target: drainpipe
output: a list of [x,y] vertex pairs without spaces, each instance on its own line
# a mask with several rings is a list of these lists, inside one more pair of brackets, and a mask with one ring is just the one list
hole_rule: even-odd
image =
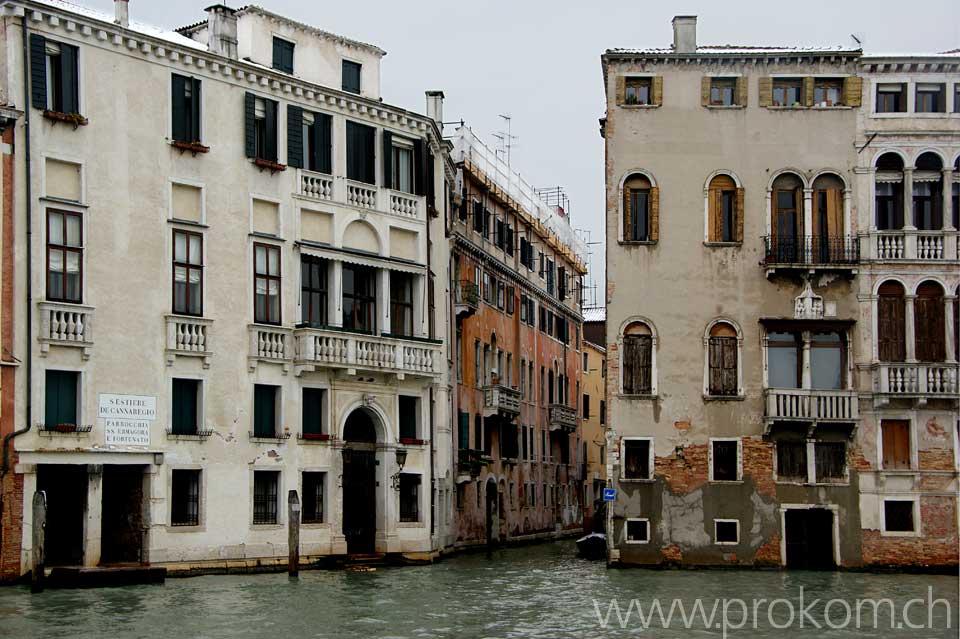
[[12,439],[30,430],[32,421],[31,391],[32,387],[32,301],[32,230],[31,226],[32,210],[31,165],[30,130],[31,108],[29,102],[28,45],[26,16],[21,19],[23,95],[24,102],[25,124],[24,135],[25,161],[26,253],[26,295],[27,299],[26,314],[26,323],[28,335],[27,354],[25,367],[26,375],[25,407],[26,415],[26,424],[23,428],[7,434],[3,440],[2,468],[0,468],[0,479],[4,478],[9,469],[9,447]]

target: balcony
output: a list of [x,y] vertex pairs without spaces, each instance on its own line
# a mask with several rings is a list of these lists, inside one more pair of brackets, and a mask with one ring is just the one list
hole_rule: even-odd
[[562,404],[551,404],[548,409],[548,423],[550,431],[559,430],[563,430],[572,432],[576,430],[577,422],[577,412],[575,408]]
[[93,323],[94,307],[81,305],[52,302],[41,302],[38,306],[39,310],[40,330],[39,339],[41,351],[41,355],[47,355],[50,345],[80,348],[83,359],[88,359],[93,345],[92,325]]
[[958,233],[941,231],[896,230],[892,231],[873,231],[868,234],[869,248],[868,259],[876,261],[940,263],[958,260]]
[[492,384],[484,387],[484,417],[498,415],[502,415],[511,418],[519,414],[520,410],[520,399],[521,395],[519,390],[500,384]]
[[763,265],[769,275],[778,270],[784,271],[797,270],[803,271],[824,270],[841,271],[855,273],[860,260],[859,237],[833,236],[829,237],[813,236],[764,236],[765,245]]
[[396,373],[400,378],[408,374],[418,376],[435,377],[441,374],[442,344],[438,342],[354,333],[334,328],[300,328],[293,331],[296,348],[294,360],[300,365],[347,369],[351,375],[359,371]]
[[344,177],[298,169],[297,195],[303,198],[323,202],[332,202],[360,209],[377,211],[412,220],[425,220],[425,197],[357,181],[349,180]]
[[874,392],[879,396],[879,404],[885,404],[892,398],[915,398],[921,406],[931,398],[960,400],[960,387],[958,383],[958,363],[925,363],[897,364],[881,364],[874,370]]
[[166,346],[167,364],[172,365],[178,356],[201,357],[204,369],[209,367],[212,354],[210,344],[210,328],[212,324],[212,320],[201,318],[173,315],[166,315]]
[[475,282],[462,280],[457,283],[455,302],[455,313],[458,319],[470,317],[478,310],[479,304],[479,287]]
[[780,389],[766,389],[764,393],[765,397],[765,417],[768,423],[776,421],[817,422],[852,422],[859,419],[857,391],[851,390]]
[[457,472],[458,476],[469,476],[476,479],[480,474],[483,463],[481,457],[483,451],[470,449],[458,449]]
[[282,365],[285,374],[289,369],[289,365],[293,358],[292,329],[275,326],[252,324],[248,326],[249,342],[248,367],[251,372],[255,370],[259,362],[276,363]]

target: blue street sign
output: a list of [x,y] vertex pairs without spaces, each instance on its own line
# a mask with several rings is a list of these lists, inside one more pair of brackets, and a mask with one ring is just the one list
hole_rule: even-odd
[[603,501],[610,502],[615,501],[616,497],[616,492],[617,492],[615,488],[603,488]]

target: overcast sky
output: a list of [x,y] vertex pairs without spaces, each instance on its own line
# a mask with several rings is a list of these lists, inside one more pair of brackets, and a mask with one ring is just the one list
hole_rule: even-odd
[[[266,9],[344,36],[375,44],[388,52],[382,63],[382,95],[386,102],[423,113],[425,89],[441,89],[446,93],[445,120],[465,120],[491,147],[497,143],[490,135],[504,127],[498,114],[511,114],[513,134],[519,136],[512,154],[512,166],[537,187],[562,185],[570,196],[573,226],[590,230],[592,242],[602,242],[603,190],[603,148],[597,121],[604,109],[599,55],[607,48],[667,46],[672,43],[671,18],[678,14],[697,14],[699,44],[849,45],[851,32],[859,35],[867,52],[926,52],[960,48],[960,0],[808,0],[792,4],[762,0],[688,0],[682,3],[635,0],[628,2],[578,0],[410,1],[353,0],[349,1],[257,0]],[[129,0],[131,19],[172,28],[206,18],[202,9],[214,0]],[[599,276],[603,267],[602,244],[592,247],[592,267]],[[113,0],[71,0],[112,13]]]

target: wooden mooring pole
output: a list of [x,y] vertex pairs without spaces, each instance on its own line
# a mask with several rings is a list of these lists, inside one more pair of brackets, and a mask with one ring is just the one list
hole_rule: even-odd
[[298,575],[299,562],[300,514],[301,508],[299,498],[296,490],[290,490],[288,494],[288,548],[289,552],[288,567],[288,574],[293,577]]
[[31,580],[31,592],[37,593],[43,591],[45,576],[45,550],[44,546],[47,505],[45,491],[38,491],[34,493],[32,504],[32,545]]

